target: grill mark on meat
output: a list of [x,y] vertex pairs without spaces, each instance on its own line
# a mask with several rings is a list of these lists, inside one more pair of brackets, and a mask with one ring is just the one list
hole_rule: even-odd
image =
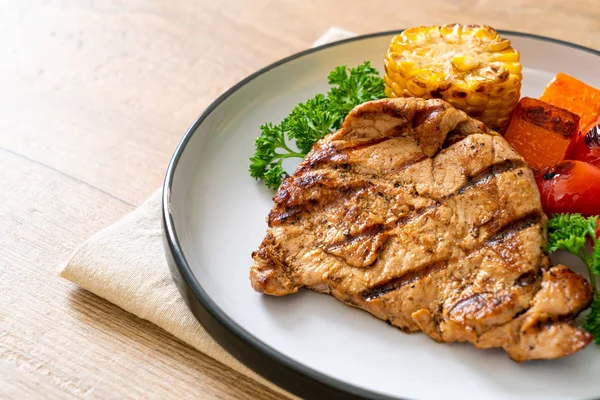
[[325,179],[323,175],[321,174],[303,174],[296,182],[299,188],[300,187],[305,188],[313,185],[317,183],[322,183]]
[[[448,311],[448,317],[451,319],[455,319],[461,312],[468,311],[468,315],[473,315],[487,309],[488,313],[493,312],[494,309],[503,305],[503,303],[513,301],[516,296],[515,294],[498,292],[487,292],[476,293],[464,299],[460,300],[451,307]],[[509,323],[521,315],[525,314],[531,307],[531,305],[519,308],[509,317],[507,322],[504,322],[492,324],[487,327],[487,331],[506,324]]]
[[[342,185],[336,186],[334,181],[327,177],[320,174],[306,174],[300,176],[293,184],[297,187],[304,189],[309,187],[318,185],[325,189],[331,189],[329,195],[322,195],[317,199],[309,197],[298,196],[297,190],[288,190],[282,186],[273,198],[277,206],[277,211],[272,210],[270,214],[276,215],[279,213],[287,213],[289,208],[295,207],[300,212],[304,210],[307,204],[317,205],[318,204],[325,204],[333,201],[337,199],[351,196],[367,189],[373,184],[365,180],[345,180]],[[283,212],[278,210],[283,208]]]
[[[492,297],[492,307],[499,306],[506,298],[510,299],[511,295],[500,291],[494,292],[487,292],[476,293],[470,296],[457,302],[449,309],[448,314],[450,316],[454,313],[472,304],[475,306],[475,312],[480,311],[485,305],[488,298]],[[516,279],[514,285],[522,288],[533,284],[541,280],[542,280],[542,270],[525,272]],[[517,310],[510,319],[511,321],[526,313],[531,307],[531,303],[530,305]],[[488,330],[504,325],[506,322],[505,323],[495,324],[488,327]],[[482,304],[475,304],[479,302]]]
[[[325,188],[329,188],[338,190],[342,192],[355,189],[364,189],[373,185],[369,182],[364,180],[353,180],[349,179],[343,180],[340,186],[340,178],[345,176],[343,173],[338,173],[334,178],[329,174],[327,170],[318,171],[314,173],[308,173],[300,175],[293,184],[296,186],[303,189],[311,187],[311,186],[320,185]],[[275,195],[273,200],[276,202],[283,197]],[[346,166],[341,168],[348,168],[347,164],[341,164]]]
[[505,225],[498,230],[486,241],[486,244],[491,247],[517,234],[521,231],[530,227],[540,224],[542,218],[539,213],[532,213],[524,216]]
[[504,173],[520,168],[526,167],[526,164],[522,161],[507,160],[500,163],[490,165],[490,166],[470,178],[468,182],[454,192],[444,197],[444,199],[449,199],[457,195],[460,195],[473,188],[489,182],[495,177]]
[[362,141],[352,145],[344,147],[344,150],[349,151],[359,151],[375,145],[380,144],[395,138],[396,137],[378,137],[380,138],[376,138],[366,141]]
[[327,248],[327,250],[334,250],[349,244],[361,240],[365,240],[371,238],[384,232],[384,224],[374,224],[367,227],[355,235],[345,234],[343,240],[330,245]]
[[447,264],[447,260],[434,262],[417,269],[409,271],[396,278],[394,278],[384,283],[375,286],[370,289],[361,292],[360,296],[366,301],[370,301],[379,297],[389,292],[397,290],[407,285],[418,281],[427,277],[428,276],[444,269]]
[[[408,283],[412,283],[424,278],[434,273],[445,269],[447,265],[457,261],[453,259],[448,259],[435,262],[407,272],[397,277],[375,286],[362,292],[361,297],[366,300],[372,300],[386,293],[400,289]],[[521,231],[537,224],[541,222],[541,214],[528,214],[499,228],[496,232],[491,235],[489,239],[472,248],[465,256],[466,258],[487,246],[492,247],[501,242],[517,234]],[[531,283],[527,283],[527,277],[522,275],[519,279],[523,278],[522,286],[535,282],[535,277]],[[426,208],[434,208],[437,206],[431,206]]]
[[355,144],[350,143],[339,146],[335,146],[340,150],[342,149],[346,151],[356,151],[360,150],[400,137],[406,136],[409,132],[406,125],[397,125],[383,133],[381,137],[373,138],[369,140],[365,141],[359,141]]
[[287,221],[288,219],[293,217],[297,217],[301,214],[305,207],[295,206],[291,206],[286,208],[283,212],[278,213],[274,212],[270,212],[268,218],[268,225],[275,225],[280,224]]
[[[502,259],[506,267],[507,268],[511,269],[514,264],[514,260],[510,253],[519,252],[519,249],[509,242],[504,248],[495,248],[494,246],[514,236],[523,230],[537,225],[538,227],[542,220],[541,214],[537,213],[531,213],[507,225],[499,230],[492,236],[488,239],[487,243],[497,256]],[[522,278],[526,281],[526,276]]]
[[355,235],[345,235],[345,238],[341,241],[333,243],[328,245],[325,250],[334,250],[356,241],[369,239],[380,234],[387,235],[391,231],[416,219],[428,212],[435,209],[438,204],[433,204],[416,210],[413,214],[408,215],[390,223],[384,224],[376,224],[367,226]]
[[[364,230],[344,241],[332,244],[327,247],[329,249],[336,249],[356,240],[363,239],[382,233],[386,233],[391,230],[408,223],[421,216],[427,212],[445,203],[445,201],[457,195],[463,194],[468,190],[490,181],[497,176],[521,167],[526,165],[522,162],[516,162],[509,160],[500,163],[491,165],[476,175],[466,184],[461,187],[455,192],[448,195],[441,202],[419,209],[412,215],[399,219],[393,223],[384,226],[378,225],[377,230],[372,226],[368,226]],[[493,237],[488,240],[488,245],[493,246],[493,240],[500,241],[517,233],[521,230],[534,225],[541,221],[541,216],[537,214],[526,216],[503,227],[495,233]],[[424,157],[414,162],[417,163],[428,157]],[[411,165],[410,163],[406,168]]]
[[[492,165],[473,177],[473,179],[453,193],[449,195],[441,202],[419,209],[411,215],[401,218],[394,222],[384,225],[379,224],[367,226],[364,230],[353,236],[348,236],[342,241],[328,245],[325,250],[328,251],[338,249],[343,246],[358,240],[366,240],[380,234],[387,234],[391,231],[416,219],[430,211],[445,203],[445,201],[453,197],[457,194],[462,194],[466,191],[492,179],[501,174],[515,169],[524,165],[524,164],[508,160],[501,163]],[[501,227],[486,241],[473,249],[473,251],[479,250],[486,245],[492,247],[496,244],[516,234],[520,231],[532,226],[540,223],[541,217],[538,213],[527,215],[519,219]]]
[[[444,200],[448,200],[457,195],[460,195],[473,188],[489,182],[495,177],[507,172],[520,168],[524,168],[528,166],[522,161],[506,160],[500,163],[492,164],[474,176],[464,185],[451,194],[445,196],[440,204],[445,204]],[[340,165],[347,166],[347,154],[337,152],[336,147],[330,146],[323,152],[316,152],[319,154],[326,153],[327,157],[313,157],[309,163],[312,169],[313,164],[329,161],[336,157],[341,161]],[[327,180],[320,174],[317,175],[305,174],[295,183],[300,187],[306,187],[323,183]],[[399,166],[397,170],[402,171],[429,158],[426,156],[422,156],[407,161]],[[350,149],[356,149],[360,147],[366,147],[389,140],[389,137],[384,137],[366,144],[361,144]],[[291,213],[286,211],[282,217],[285,219],[298,214],[299,210]],[[366,187],[364,181],[363,185],[355,184],[356,187]],[[280,218],[273,218],[273,221],[280,221]],[[300,205],[303,203],[292,204],[295,205]],[[273,200],[279,202],[277,198]],[[344,195],[349,194],[346,191]]]
[[342,164],[348,162],[348,155],[345,153],[340,151],[337,147],[330,143],[326,148],[321,149],[312,152],[308,155],[306,160],[301,164],[301,168],[296,172],[300,172],[301,170],[312,169],[328,162],[338,163]]
[[[461,300],[457,302],[449,309],[448,314],[450,316],[466,308],[472,308],[473,313],[478,312],[486,306],[486,301],[494,294],[491,292],[482,292],[480,293],[476,293]],[[492,297],[492,305],[495,306],[500,305],[502,302],[504,300],[496,295]]]
[[418,209],[411,215],[400,218],[391,224],[391,229],[394,229],[413,221],[422,216],[430,211],[434,210],[441,204],[436,202],[436,203]]

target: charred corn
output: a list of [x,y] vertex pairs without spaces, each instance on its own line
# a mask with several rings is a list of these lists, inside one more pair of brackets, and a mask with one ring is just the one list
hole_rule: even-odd
[[522,68],[518,51],[513,48],[509,40],[502,39],[494,29],[488,26],[451,24],[442,26],[410,28],[393,38],[385,58],[385,89],[388,97],[408,97],[441,98],[475,118],[485,123],[488,127],[502,132],[508,124],[511,112],[519,100],[522,77]]

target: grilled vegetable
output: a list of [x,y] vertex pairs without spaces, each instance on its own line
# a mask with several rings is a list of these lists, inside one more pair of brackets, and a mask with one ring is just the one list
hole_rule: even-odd
[[543,101],[559,107],[564,108],[580,116],[580,121],[579,130],[586,133],[582,130],[600,117],[600,90],[594,88],[564,73],[558,73],[552,81],[548,85],[540,98]]
[[600,120],[597,120],[580,132],[576,138],[573,138],[569,152],[569,158],[586,162],[596,166],[600,168]]
[[520,100],[512,116],[504,137],[525,160],[532,169],[540,170],[554,166],[565,159],[578,126],[579,120],[578,116],[564,109],[559,108],[535,99],[525,97]]
[[502,39],[494,29],[488,26],[451,24],[451,25],[411,28],[393,38],[385,58],[385,74],[386,94],[390,97],[407,97],[442,98],[473,117],[483,122],[490,128],[501,131],[508,125],[510,114],[519,99],[522,78],[519,52],[512,48],[510,40]]
[[585,216],[600,215],[600,168],[594,166],[580,161],[564,161],[552,168],[541,173],[536,176],[536,181],[540,192],[543,209],[547,215],[558,213],[578,213]]

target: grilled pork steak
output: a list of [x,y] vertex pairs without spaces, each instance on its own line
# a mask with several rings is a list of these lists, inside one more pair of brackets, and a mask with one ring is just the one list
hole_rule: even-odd
[[572,324],[573,318],[591,303],[591,290],[587,281],[564,266],[552,266],[543,250],[546,243],[546,218],[542,211],[539,194],[531,170],[502,137],[443,101],[409,98],[372,101],[356,107],[347,117],[341,129],[318,142],[292,175],[285,179],[274,197],[275,205],[269,214],[267,235],[256,252],[250,274],[251,284],[256,291],[278,296],[294,293],[302,286],[331,295],[350,305],[364,310],[408,332],[422,330],[437,341],[468,341],[480,348],[501,347],[516,361],[557,358],[576,352],[590,342],[591,336]]

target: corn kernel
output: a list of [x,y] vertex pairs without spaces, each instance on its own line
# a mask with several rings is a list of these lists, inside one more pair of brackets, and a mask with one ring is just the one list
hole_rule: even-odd
[[440,32],[443,36],[447,37],[449,36],[456,37],[460,37],[462,33],[462,26],[459,24],[448,24],[441,27],[440,28]]
[[411,94],[415,97],[420,97],[424,95],[425,93],[425,87],[422,83],[417,80],[413,79],[409,79],[407,82],[406,87]]
[[505,50],[509,47],[510,47],[511,43],[509,40],[503,40],[499,42],[492,42],[484,46],[485,51],[493,53],[499,52]]
[[511,76],[507,82],[506,83],[506,87],[510,89],[520,88],[521,82],[521,81],[517,76],[511,75]]
[[414,28],[408,29],[401,33],[401,35],[406,41],[411,42],[419,40],[421,35],[422,35],[422,31],[425,27],[421,26],[420,27],[416,27]]
[[393,92],[398,94],[399,95],[403,93],[404,89],[405,86],[403,84],[402,86],[399,84],[395,82],[392,84],[392,88]]
[[495,109],[489,108],[491,109],[485,109],[482,114],[481,117],[483,119],[491,120],[497,117],[498,113],[496,109]]
[[415,64],[411,62],[403,61],[397,64],[397,70],[401,76],[405,79],[408,79],[413,76],[413,71],[415,68]]
[[458,55],[452,58],[452,65],[458,70],[463,72],[470,71],[478,67],[480,63],[475,57],[466,55]]
[[490,96],[496,97],[500,97],[504,95],[507,90],[504,84],[500,85],[495,85],[491,91],[490,94]]
[[498,117],[501,117],[499,118],[510,116],[510,115],[512,111],[511,109],[503,109],[498,112]]
[[493,84],[490,82],[486,80],[482,80],[480,81],[475,81],[469,82],[470,88],[471,91],[477,93],[482,94],[486,94],[490,93],[493,88]]
[[452,97],[445,100],[447,101],[455,107],[455,108],[463,110],[467,107],[467,103],[465,98],[458,98]]
[[497,111],[498,109],[502,104],[502,98],[498,97],[490,97],[488,104],[489,110]]
[[518,90],[509,90],[511,91],[507,91],[502,97],[503,101],[510,102],[514,97],[518,95]]
[[504,67],[509,73],[514,74],[520,76],[522,72],[522,65],[518,62],[512,62],[510,63],[506,63],[505,62]]
[[477,94],[473,93],[467,97],[467,104],[475,106],[482,106],[487,105],[488,101],[488,95],[482,94]]
[[504,63],[513,62],[518,62],[520,58],[519,53],[516,52],[512,49],[508,49],[510,50],[505,50],[501,52],[496,53],[492,53],[491,58],[491,60],[495,61],[506,62]]
[[509,79],[510,75],[510,73],[508,70],[504,69],[497,75],[496,79],[496,83],[500,84],[505,82]]

